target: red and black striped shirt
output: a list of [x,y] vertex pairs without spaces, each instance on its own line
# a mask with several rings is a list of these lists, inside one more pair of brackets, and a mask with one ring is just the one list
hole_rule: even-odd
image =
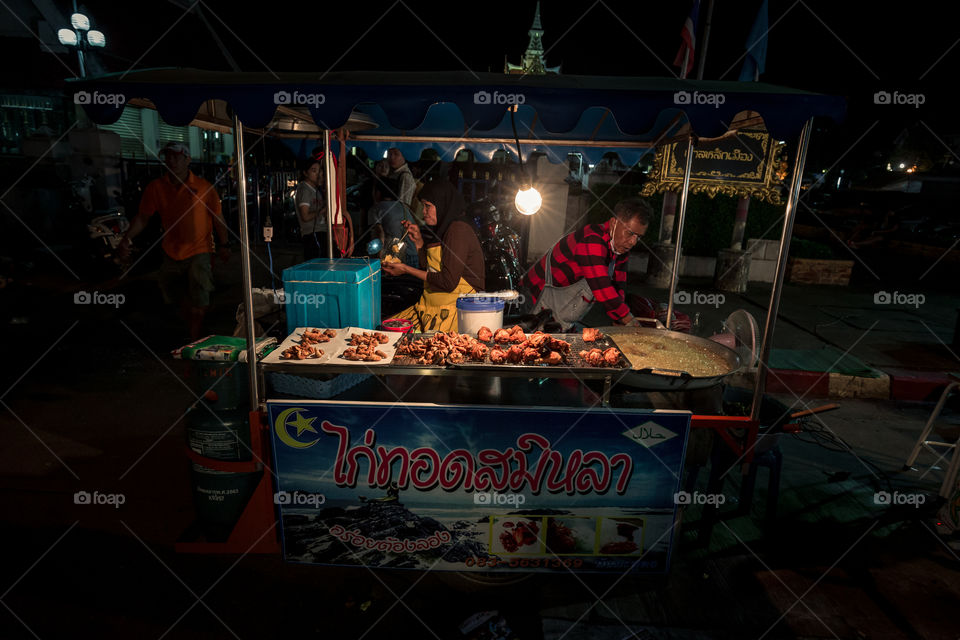
[[[594,301],[603,304],[607,315],[616,322],[631,314],[624,300],[623,285],[626,281],[629,252],[617,255],[610,248],[609,220],[601,225],[588,225],[566,236],[546,255],[539,260],[523,279],[523,283],[534,297],[534,303],[539,297],[545,283],[544,267],[547,255],[551,256],[551,273],[554,287],[568,286],[585,278],[594,295]],[[611,264],[613,268],[611,277]]]

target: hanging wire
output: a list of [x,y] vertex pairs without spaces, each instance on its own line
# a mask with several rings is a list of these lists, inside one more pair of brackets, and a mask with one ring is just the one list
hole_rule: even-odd
[[272,291],[276,292],[276,283],[273,265],[272,251],[271,246],[272,242],[266,242],[269,262],[269,269],[271,277],[271,287]]
[[511,115],[511,124],[516,144],[518,156],[521,175],[525,180],[526,177],[525,170],[524,170],[522,154],[518,135],[515,122],[515,113],[518,107],[517,105],[512,105],[509,110]]

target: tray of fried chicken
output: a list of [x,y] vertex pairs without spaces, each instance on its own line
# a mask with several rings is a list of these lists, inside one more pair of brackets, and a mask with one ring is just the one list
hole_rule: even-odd
[[337,345],[333,350],[334,356],[330,361],[331,364],[382,365],[390,364],[395,356],[396,352],[396,345],[402,334],[393,332],[380,332],[348,327],[340,331],[342,343]]
[[335,342],[338,336],[338,330],[326,328],[302,327],[297,329],[281,343],[279,347],[262,359],[261,363],[287,363],[320,364],[330,360],[330,343]]
[[590,329],[581,334],[549,334],[538,331],[527,335],[520,326],[492,330],[482,326],[476,337],[465,334],[438,332],[432,334],[406,335],[397,345],[396,365],[453,366],[460,368],[497,367],[521,368],[530,367],[601,368],[629,368],[629,363],[610,338],[602,335],[599,331]]
[[395,365],[424,366],[444,367],[450,365],[460,365],[469,361],[480,364],[485,362],[490,348],[470,335],[453,332],[434,332],[436,333],[405,334],[396,347]]

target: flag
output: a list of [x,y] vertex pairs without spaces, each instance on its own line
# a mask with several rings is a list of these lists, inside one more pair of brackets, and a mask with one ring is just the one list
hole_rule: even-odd
[[759,75],[764,73],[768,41],[767,37],[768,29],[768,0],[762,0],[762,2],[753,25],[746,42],[746,58],[738,81],[756,81]]
[[[690,15],[687,18],[680,34],[682,42],[679,50],[673,64],[681,68],[681,77],[686,78],[692,70],[694,65],[694,57],[696,38],[696,29],[698,16],[700,5],[700,0],[694,0],[692,6]],[[686,68],[684,69],[684,59],[686,55]]]

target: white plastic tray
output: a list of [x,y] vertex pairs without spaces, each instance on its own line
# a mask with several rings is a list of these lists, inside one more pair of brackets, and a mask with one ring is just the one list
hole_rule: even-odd
[[315,345],[324,352],[321,357],[301,360],[283,358],[281,354],[288,348],[295,345],[299,345],[303,332],[310,328],[316,327],[299,327],[282,342],[279,347],[262,359],[260,363],[271,364],[278,364],[276,363],[303,365],[317,365],[327,363],[331,358],[334,349],[342,349],[342,341],[338,344],[345,329],[335,329],[337,336],[328,342]]
[[[383,331],[374,331],[352,327],[337,330],[337,337],[329,345],[336,345],[330,350],[331,356],[326,364],[351,365],[365,367],[386,365],[391,363],[396,353],[396,344],[404,334],[399,332]],[[365,332],[372,332],[386,334],[388,342],[377,347],[388,356],[377,362],[353,361],[339,357],[347,348],[352,334],[361,334]]]

